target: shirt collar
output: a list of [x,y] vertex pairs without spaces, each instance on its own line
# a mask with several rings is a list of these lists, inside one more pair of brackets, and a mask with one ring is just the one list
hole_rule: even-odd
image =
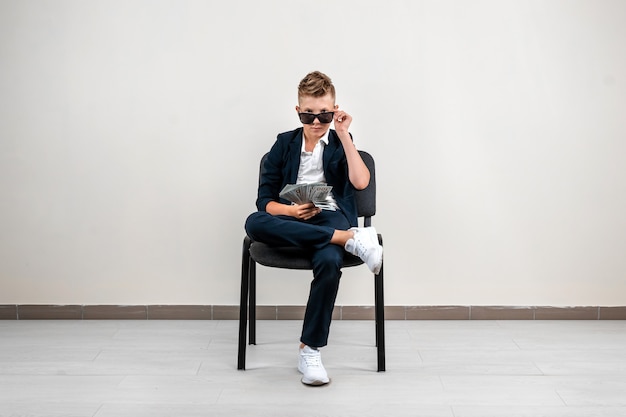
[[[323,142],[324,145],[328,145],[329,143],[329,138],[330,128],[329,128],[324,135],[320,138],[320,142]],[[305,142],[304,133],[302,133],[302,140],[301,151],[302,153],[306,152],[305,149]]]

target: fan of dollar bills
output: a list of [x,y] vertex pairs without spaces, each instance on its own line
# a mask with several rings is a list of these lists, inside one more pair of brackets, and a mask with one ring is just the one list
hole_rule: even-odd
[[303,204],[311,202],[317,207],[328,210],[335,210],[335,207],[332,203],[332,198],[330,194],[332,187],[325,183],[319,182],[318,183],[300,184],[287,184],[282,190],[279,195],[282,198],[297,204]]

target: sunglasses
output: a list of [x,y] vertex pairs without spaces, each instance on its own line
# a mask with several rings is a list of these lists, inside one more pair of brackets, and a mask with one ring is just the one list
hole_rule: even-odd
[[318,114],[308,113],[298,113],[300,120],[303,124],[310,124],[314,123],[316,117],[320,123],[325,124],[332,122],[334,116],[334,112],[323,112]]

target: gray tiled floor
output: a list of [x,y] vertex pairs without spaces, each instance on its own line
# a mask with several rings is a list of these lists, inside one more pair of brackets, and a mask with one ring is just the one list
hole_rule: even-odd
[[324,361],[333,382],[326,387],[311,388],[301,385],[295,367],[299,321],[261,321],[258,325],[258,345],[248,348],[248,370],[236,371],[236,321],[0,321],[0,416],[164,416],[357,416],[510,417],[551,416],[567,417],[626,416],[626,321],[387,321],[387,373],[376,373],[373,321],[336,321],[333,326],[330,345],[323,350]]

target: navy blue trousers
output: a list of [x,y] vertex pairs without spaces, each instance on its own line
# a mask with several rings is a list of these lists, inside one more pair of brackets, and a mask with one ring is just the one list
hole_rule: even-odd
[[344,247],[330,243],[331,237],[336,229],[345,230],[350,229],[350,223],[341,211],[332,211],[324,210],[320,213],[307,221],[301,221],[289,216],[274,216],[264,212],[256,212],[250,215],[246,221],[245,228],[247,234],[253,240],[280,247],[293,246],[311,250],[313,273],[308,302],[306,308],[302,332],[300,341],[311,347],[322,347],[327,345],[332,315],[341,277],[341,269],[343,265]]

